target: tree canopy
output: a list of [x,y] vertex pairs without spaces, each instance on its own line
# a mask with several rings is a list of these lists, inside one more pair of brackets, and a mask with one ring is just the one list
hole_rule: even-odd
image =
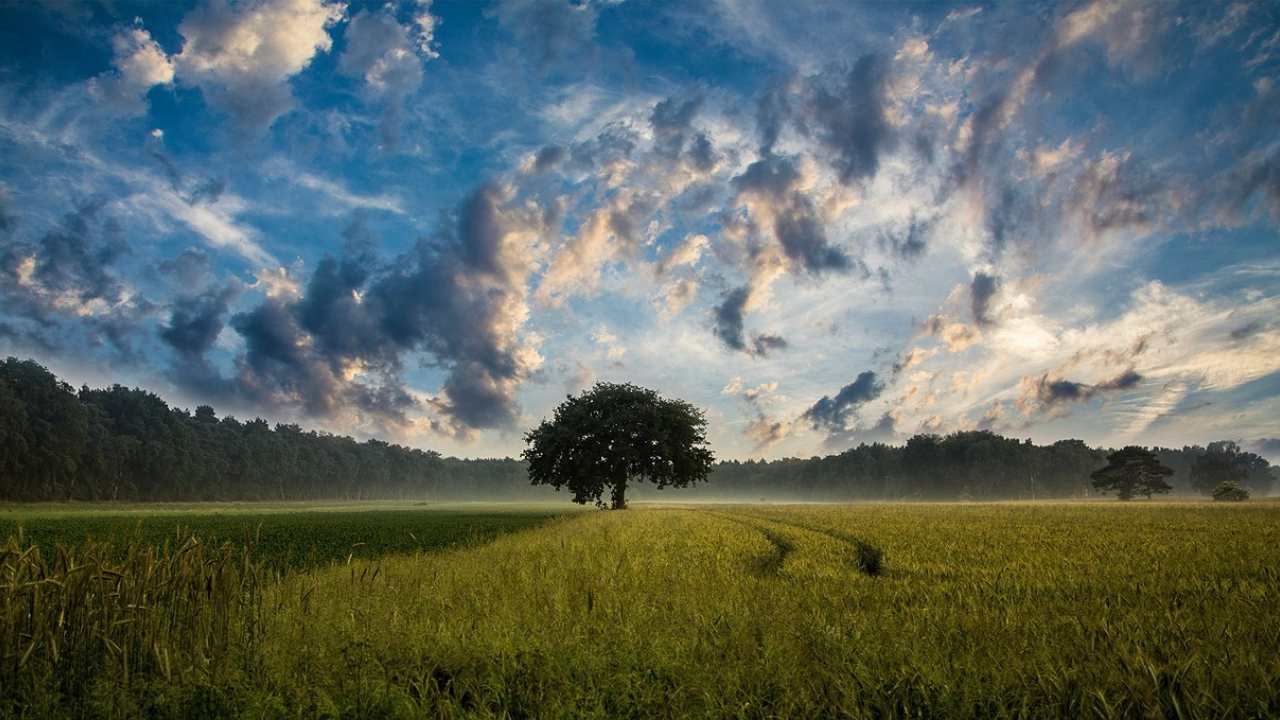
[[1244,451],[1235,442],[1227,441],[1210,442],[1204,452],[1195,459],[1190,468],[1190,480],[1192,487],[1203,494],[1212,494],[1224,483],[1231,483],[1264,492],[1270,487],[1272,477],[1269,464],[1265,459],[1254,453]]
[[1141,494],[1149,498],[1153,493],[1166,493],[1173,488],[1165,480],[1175,473],[1172,469],[1161,464],[1155,454],[1148,449],[1136,446],[1128,446],[1109,455],[1107,465],[1091,474],[1094,486],[1103,492],[1116,491],[1120,500],[1130,500],[1136,494]]
[[553,417],[527,433],[523,458],[528,462],[531,484],[568,488],[577,504],[592,501],[603,507],[606,491],[613,509],[625,508],[628,483],[635,481],[649,482],[659,487],[683,487],[707,479],[715,458],[706,445],[704,413],[685,401],[660,397],[655,391],[629,384],[600,383],[577,396],[570,396],[555,409]]

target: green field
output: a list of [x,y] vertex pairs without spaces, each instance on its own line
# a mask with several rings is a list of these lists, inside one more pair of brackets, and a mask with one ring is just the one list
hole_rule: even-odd
[[562,504],[378,502],[340,503],[299,502],[295,503],[221,503],[119,506],[50,504],[28,505],[0,505],[0,539],[15,534],[21,528],[25,541],[48,553],[57,543],[77,545],[88,539],[107,540],[118,546],[133,543],[153,545],[171,544],[193,533],[207,544],[224,542],[252,547],[254,559],[277,569],[304,569],[338,561],[379,557],[389,554],[436,550],[461,543],[476,544],[507,532],[533,527],[557,516],[575,511]]
[[[103,560],[91,544],[37,562],[14,547],[3,557],[3,712],[12,715],[323,717],[1276,717],[1280,703],[1280,504],[1255,502],[1231,506],[1191,503],[896,504],[787,506],[640,506],[624,512],[582,512],[548,520],[548,507],[495,509],[525,528],[432,552],[405,551],[390,528],[384,556],[346,560],[329,522],[359,514],[366,525],[455,523],[462,509],[413,508],[276,510],[289,538],[330,537],[327,563],[285,563],[293,572],[263,571],[243,549],[190,543],[158,554],[136,547],[122,560]],[[42,525],[85,520],[42,509],[23,520],[34,534]],[[867,563],[867,545],[884,551],[878,575]]]

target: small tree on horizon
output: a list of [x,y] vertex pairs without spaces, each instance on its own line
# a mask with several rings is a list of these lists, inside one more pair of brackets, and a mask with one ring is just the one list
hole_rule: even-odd
[[633,385],[601,382],[577,396],[570,396],[554,410],[554,416],[526,434],[527,446],[521,457],[529,463],[529,477],[533,485],[550,485],[558,489],[567,487],[579,505],[591,501],[604,508],[603,496],[608,492],[612,509],[626,508],[626,491],[630,481],[646,481],[663,487],[684,487],[706,479],[715,457],[705,445],[706,420],[702,412],[691,404],[681,400],[663,398],[654,391]]
[[1131,500],[1136,493],[1150,498],[1153,493],[1168,493],[1172,488],[1164,479],[1173,475],[1174,471],[1160,463],[1155,454],[1146,448],[1135,446],[1129,446],[1110,454],[1107,459],[1108,465],[1090,474],[1093,486],[1101,492],[1116,491],[1120,500],[1124,501]]
[[1249,491],[1238,482],[1233,480],[1225,480],[1215,487],[1212,493],[1212,497],[1216,501],[1237,502],[1244,501],[1249,499]]

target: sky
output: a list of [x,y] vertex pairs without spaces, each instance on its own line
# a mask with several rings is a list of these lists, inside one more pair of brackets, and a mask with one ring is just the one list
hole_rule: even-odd
[[1280,445],[1280,5],[1264,2],[903,3],[590,0],[272,0],[52,1],[0,4],[0,354],[34,358],[74,384],[142,386],[177,404],[473,456],[517,455],[525,433],[567,396],[600,381],[637,383],[704,408],[712,447],[723,459],[831,454],[863,442],[901,442],[915,434],[984,429],[1041,442],[1077,437],[1097,446],[1192,444],[1227,438],[1277,459]]

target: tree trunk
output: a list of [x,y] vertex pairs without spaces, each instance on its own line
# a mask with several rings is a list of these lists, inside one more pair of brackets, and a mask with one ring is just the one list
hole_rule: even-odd
[[612,509],[617,510],[626,508],[625,496],[626,486],[625,480],[614,485],[612,492]]

